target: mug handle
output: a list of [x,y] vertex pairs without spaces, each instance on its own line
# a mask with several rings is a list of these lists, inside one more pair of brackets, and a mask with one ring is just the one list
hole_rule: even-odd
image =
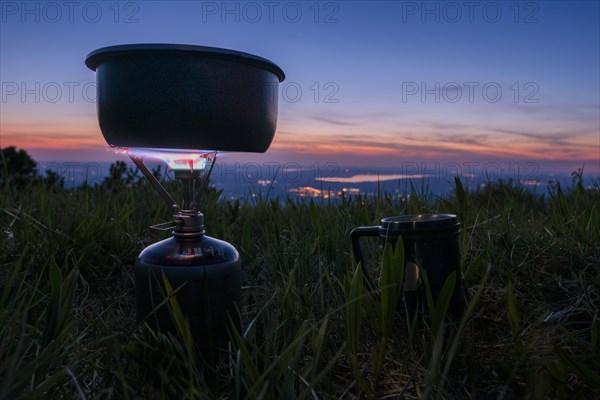
[[360,245],[360,237],[379,237],[379,226],[364,226],[362,227],[357,227],[351,231],[351,236],[352,246],[354,257],[356,263],[360,263],[363,274],[364,277],[372,290],[378,289],[375,283],[367,269],[365,261]]

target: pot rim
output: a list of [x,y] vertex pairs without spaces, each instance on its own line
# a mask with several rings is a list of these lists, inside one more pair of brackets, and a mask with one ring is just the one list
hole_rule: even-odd
[[242,63],[268,70],[276,75],[281,83],[285,79],[285,75],[282,69],[270,60],[248,53],[232,50],[220,48],[204,46],[184,44],[148,43],[144,44],[126,44],[103,47],[95,50],[88,54],[85,61],[86,66],[91,70],[95,71],[98,65],[108,58],[122,55],[129,56],[133,54],[168,54],[201,55],[210,58]]

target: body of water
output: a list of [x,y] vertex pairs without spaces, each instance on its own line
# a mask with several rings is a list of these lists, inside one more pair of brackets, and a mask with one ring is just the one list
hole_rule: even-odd
[[[481,164],[435,163],[426,164],[409,163],[389,168],[346,167],[335,163],[316,164],[305,166],[294,163],[231,163],[217,161],[211,175],[211,185],[223,190],[223,196],[228,199],[243,198],[260,194],[271,197],[278,196],[328,198],[338,198],[344,196],[368,195],[383,192],[401,196],[414,190],[421,191],[425,189],[434,195],[446,195],[454,188],[454,176],[459,176],[465,187],[472,188],[500,180],[517,182],[530,190],[541,194],[546,193],[548,185],[555,185],[558,181],[564,188],[572,185],[571,170],[559,174],[541,171],[534,164],[496,163]],[[100,184],[109,174],[111,163],[95,162],[72,162],[51,161],[38,163],[39,173],[43,175],[50,170],[64,177],[66,188],[74,188],[86,181],[91,185]],[[128,161],[128,170],[139,178],[144,179],[133,163]],[[598,176],[591,177],[584,174],[586,186],[597,184]],[[173,174],[168,172],[162,167],[163,176],[167,179],[173,179]],[[159,165],[150,163],[148,167],[153,168]]]

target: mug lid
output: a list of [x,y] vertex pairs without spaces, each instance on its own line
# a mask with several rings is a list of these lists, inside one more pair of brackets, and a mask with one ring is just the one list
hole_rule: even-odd
[[383,218],[381,221],[381,228],[385,231],[397,231],[401,232],[422,231],[430,231],[449,230],[454,228],[458,228],[460,225],[455,214],[420,214],[418,215],[402,215]]

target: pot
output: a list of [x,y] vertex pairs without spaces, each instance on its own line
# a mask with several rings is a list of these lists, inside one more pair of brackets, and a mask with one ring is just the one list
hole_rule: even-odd
[[108,144],[116,147],[137,148],[209,150],[252,152],[265,152],[270,146],[276,129],[278,108],[278,89],[285,76],[281,68],[269,60],[249,54],[225,49],[188,45],[164,44],[135,44],[106,47],[93,51],[87,57],[85,62],[88,67],[96,72],[97,86],[97,109],[100,128]]

